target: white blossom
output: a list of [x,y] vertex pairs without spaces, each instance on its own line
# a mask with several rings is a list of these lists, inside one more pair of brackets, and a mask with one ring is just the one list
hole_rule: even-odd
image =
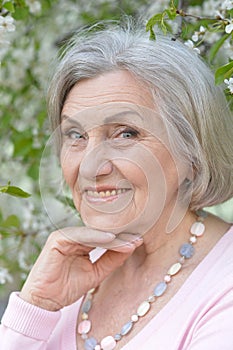
[[228,86],[228,90],[229,89],[231,94],[233,94],[233,77],[229,79],[230,80],[226,79],[224,80],[225,84],[229,85]]
[[205,34],[206,29],[204,28],[206,27],[200,26],[199,31],[195,31],[193,35],[192,34],[192,39],[195,43],[196,42],[199,40],[199,36]]
[[229,34],[233,31],[233,20],[231,20],[230,22],[229,20],[229,24],[225,27],[225,31],[228,35]]
[[192,40],[195,42],[197,42],[199,38],[198,32],[195,32],[192,36]]
[[191,49],[199,54],[200,54],[200,50],[196,47],[194,45],[193,41],[189,39],[190,40],[187,40],[184,44],[190,49]]
[[216,18],[224,20],[225,18],[225,14],[224,13],[219,11],[218,9],[215,13]]
[[233,9],[233,0],[226,0],[222,3],[221,8],[223,10],[229,10]]
[[0,32],[11,32],[15,31],[15,29],[14,20],[12,16],[9,15],[5,17],[1,16],[0,17]]
[[7,268],[0,267],[0,285],[6,284],[8,282],[12,283],[13,282],[13,278],[10,274]]
[[39,1],[35,0],[26,0],[26,3],[29,8],[30,13],[35,14],[39,14],[41,11],[41,3]]
[[206,30],[207,29],[203,26],[200,26],[199,30],[200,34],[204,34]]

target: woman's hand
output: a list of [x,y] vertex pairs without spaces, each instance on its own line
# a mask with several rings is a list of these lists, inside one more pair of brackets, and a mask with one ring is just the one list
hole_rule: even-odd
[[[49,237],[41,253],[31,271],[21,291],[20,296],[23,300],[40,307],[51,311],[55,311],[76,301],[91,288],[96,287],[112,272],[124,262],[143,241],[139,236],[130,234],[121,234],[116,237],[114,234],[96,230],[85,227],[69,227],[53,232]],[[90,251],[97,246],[109,249],[93,264],[90,260],[89,255]]]

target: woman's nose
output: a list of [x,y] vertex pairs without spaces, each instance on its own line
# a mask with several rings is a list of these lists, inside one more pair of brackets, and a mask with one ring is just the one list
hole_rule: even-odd
[[101,176],[105,176],[111,174],[113,169],[113,165],[111,160],[110,157],[109,147],[108,147],[106,142],[102,141],[97,145],[92,146],[94,147],[88,147],[83,158],[82,158],[79,169],[79,175],[84,178],[91,180]]

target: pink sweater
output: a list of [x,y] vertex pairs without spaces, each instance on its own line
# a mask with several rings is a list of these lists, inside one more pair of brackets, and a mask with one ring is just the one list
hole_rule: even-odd
[[[148,323],[149,324],[121,349],[126,350],[213,350],[233,350],[233,226],[217,244],[189,277],[177,293],[159,313]],[[10,298],[8,306],[3,317],[0,329],[0,350],[77,350],[76,337],[76,324],[80,301],[57,312],[50,312],[31,305],[21,300],[14,292]]]

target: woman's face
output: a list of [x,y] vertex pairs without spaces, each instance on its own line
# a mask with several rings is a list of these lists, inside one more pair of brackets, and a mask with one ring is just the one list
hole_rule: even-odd
[[64,177],[72,192],[74,203],[84,222],[87,226],[101,230],[117,233],[122,232],[138,233],[142,234],[146,232],[156,223],[164,208],[175,203],[178,185],[178,169],[169,149],[165,129],[161,119],[158,114],[149,90],[141,84],[127,71],[116,71],[93,78],[81,81],[72,88],[64,104],[61,125],[62,139],[61,162]]

